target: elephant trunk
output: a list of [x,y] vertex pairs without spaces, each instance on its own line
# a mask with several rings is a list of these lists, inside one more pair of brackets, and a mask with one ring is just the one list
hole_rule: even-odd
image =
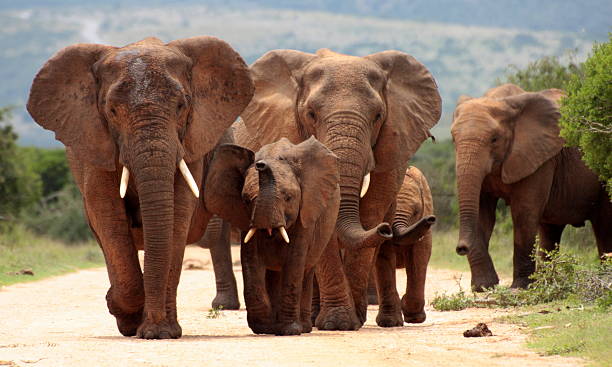
[[339,159],[339,170],[341,199],[336,227],[340,242],[349,249],[358,249],[376,247],[386,240],[392,238],[392,231],[389,223],[381,223],[369,230],[365,230],[361,224],[360,209],[360,196],[363,179],[367,170],[373,167],[372,156],[370,151],[369,140],[363,129],[364,124],[358,121],[344,119],[337,121],[328,121],[329,129],[325,144]]
[[422,238],[436,221],[436,217],[433,215],[429,215],[422,218],[418,221],[412,225],[408,225],[404,222],[400,221],[394,222],[393,227],[393,233],[394,243],[401,245],[409,245]]
[[138,194],[142,219],[145,255],[144,264],[145,311],[150,315],[144,315],[156,321],[161,321],[165,316],[166,288],[171,258],[171,251],[174,232],[174,182],[177,169],[177,147],[172,144],[172,139],[157,136],[151,137],[151,133],[142,136],[138,136],[131,142],[130,161],[130,169],[135,181]]
[[259,189],[251,219],[251,224],[252,228],[266,229],[268,228],[272,229],[285,226],[284,215],[280,209],[276,204],[278,201],[278,193],[276,187],[276,181],[271,168],[264,160],[258,160],[255,165],[258,175],[258,181]]

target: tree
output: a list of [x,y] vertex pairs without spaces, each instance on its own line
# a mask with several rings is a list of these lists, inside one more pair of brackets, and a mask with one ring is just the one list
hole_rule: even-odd
[[35,174],[29,165],[23,163],[23,159],[16,145],[17,135],[13,130],[12,126],[4,121],[10,115],[10,107],[0,108],[0,217],[6,220],[16,217],[25,209],[32,206],[40,199],[40,194],[41,188],[39,176]]
[[506,83],[516,84],[525,90],[534,92],[551,88],[565,89],[566,84],[570,81],[573,76],[582,74],[582,64],[575,62],[573,52],[569,56],[569,61],[567,65],[564,65],[560,62],[558,57],[552,56],[543,57],[535,61],[529,63],[523,70],[515,65],[509,65],[504,78],[498,78],[495,85],[500,85]]
[[583,159],[589,167],[601,177],[607,184],[608,193],[612,194],[612,33],[610,33],[608,42],[594,45],[591,55],[585,62],[583,75],[574,75],[566,87],[567,97],[561,100],[561,134],[565,139],[568,145],[579,147],[583,154]]

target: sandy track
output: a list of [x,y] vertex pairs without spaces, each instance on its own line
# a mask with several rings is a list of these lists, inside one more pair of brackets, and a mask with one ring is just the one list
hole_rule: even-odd
[[[575,366],[584,364],[580,359],[540,356],[524,347],[525,335],[518,326],[493,322],[494,318],[503,315],[505,310],[470,309],[458,312],[435,312],[428,306],[428,320],[423,324],[387,329],[377,327],[375,323],[376,307],[370,305],[367,324],[359,332],[316,332],[300,336],[282,337],[254,335],[247,326],[245,309],[238,311],[223,311],[222,316],[212,319],[206,318],[214,292],[214,279],[208,251],[189,247],[186,257],[202,264],[204,269],[184,271],[179,289],[179,316],[184,335],[180,340],[147,341],[119,336],[114,319],[107,311],[104,298],[108,285],[105,268],[93,269],[32,283],[14,285],[0,289],[0,366],[135,366],[343,366],[518,366]],[[458,272],[431,269],[428,286],[429,300],[437,290],[455,291]],[[486,338],[464,338],[461,333],[478,322],[487,322],[495,336]],[[237,277],[241,281],[240,266],[234,266]],[[468,276],[463,276],[463,286],[468,287]]]

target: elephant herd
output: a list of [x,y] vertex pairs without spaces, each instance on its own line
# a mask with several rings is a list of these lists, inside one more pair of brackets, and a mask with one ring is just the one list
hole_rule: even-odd
[[[229,45],[218,38],[201,36],[164,43],[153,37],[122,47],[80,43],[64,48],[48,60],[33,80],[27,107],[34,120],[64,143],[70,167],[83,198],[86,217],[104,255],[111,285],[105,299],[122,335],[150,339],[180,338],[182,331],[177,319],[177,291],[186,244],[203,240],[211,249],[218,290],[213,306],[239,307],[229,251],[229,225],[241,230],[241,257],[248,325],[256,333],[294,335],[310,332],[313,326],[321,330],[358,330],[366,320],[369,274],[373,274],[380,306],[376,322],[383,327],[424,322],[426,270],[432,248],[433,200],[425,176],[408,162],[441,117],[441,101],[436,82],[427,68],[413,57],[400,51],[384,51],[360,58],[323,49],[313,53],[279,49],[266,53],[249,67]],[[526,287],[535,266],[530,256],[538,230],[546,250],[558,244],[564,226],[592,222],[600,253],[612,251],[612,205],[600,181],[582,162],[578,150],[564,147],[559,132],[558,89],[529,94],[514,85],[502,85],[477,98],[462,97],[457,106],[451,131],[456,146],[460,228],[457,252],[468,256],[474,288],[495,286],[499,281],[487,249],[495,218],[495,205],[500,198],[510,205],[514,227],[514,287]],[[395,268],[406,268],[407,290],[401,300],[396,288]],[[144,249],[144,270],[140,266],[136,251]]]

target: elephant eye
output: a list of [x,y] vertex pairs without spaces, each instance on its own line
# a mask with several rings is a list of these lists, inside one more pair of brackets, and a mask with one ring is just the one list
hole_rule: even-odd
[[498,140],[498,136],[497,138],[496,136],[492,138],[491,141],[492,143],[496,143]]
[[310,110],[308,113],[308,117],[313,120],[315,120],[316,119],[316,115],[315,115],[314,111]]
[[288,202],[290,202],[292,200],[292,196],[290,195],[286,195],[285,197],[285,201]]
[[382,118],[382,114],[380,113],[378,113],[375,118],[375,122],[379,122]]

